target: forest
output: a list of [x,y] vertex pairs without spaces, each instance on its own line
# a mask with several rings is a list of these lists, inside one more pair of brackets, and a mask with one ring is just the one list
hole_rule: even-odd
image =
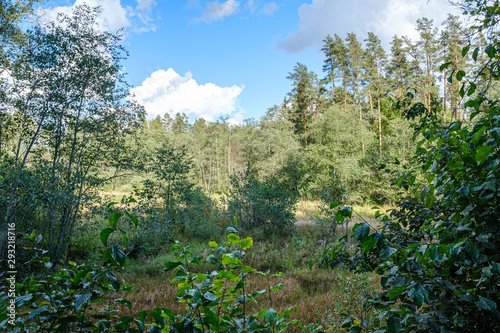
[[130,93],[122,63],[127,55],[122,34],[98,29],[99,7],[76,6],[74,11],[43,25],[32,19],[40,0],[2,0],[0,12],[0,330],[11,332],[160,332],[183,333],[222,332],[500,332],[500,110],[500,46],[498,27],[500,4],[487,0],[462,0],[453,4],[463,11],[462,17],[449,14],[444,23],[422,18],[416,21],[418,40],[395,35],[386,50],[377,34],[339,36],[334,30],[322,40],[323,73],[315,73],[299,62],[285,74],[291,88],[281,104],[269,107],[264,117],[233,124],[224,116],[210,122],[201,117],[191,122],[186,114],[151,118]]

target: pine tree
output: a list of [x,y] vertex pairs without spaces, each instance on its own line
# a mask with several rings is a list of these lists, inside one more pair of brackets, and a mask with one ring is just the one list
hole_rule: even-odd
[[377,91],[376,92],[378,112],[379,152],[382,153],[382,137],[381,114],[381,93],[383,82],[383,73],[386,61],[386,55],[379,38],[373,33],[369,31],[367,40],[365,38],[366,46],[366,58],[367,72],[370,82],[371,88]]

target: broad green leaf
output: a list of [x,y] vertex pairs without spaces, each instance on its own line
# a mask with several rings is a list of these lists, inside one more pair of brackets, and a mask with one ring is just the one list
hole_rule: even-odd
[[470,48],[470,44],[462,48],[462,57],[466,57],[465,56],[468,52]]
[[382,260],[386,260],[387,259],[392,255],[398,251],[394,248],[387,246],[383,248],[380,253],[380,257]]
[[471,96],[475,91],[477,87],[475,83],[471,82],[470,85],[470,86],[467,92],[467,96]]
[[267,309],[265,312],[264,319],[271,324],[274,324],[277,318],[277,313],[275,310],[271,308],[272,309]]
[[465,71],[461,70],[459,70],[456,75],[456,79],[459,81],[460,81],[464,78],[466,74]]
[[122,298],[118,298],[120,299],[115,299],[114,301],[125,305],[130,309],[132,308],[132,304],[129,300]]
[[207,301],[212,302],[217,302],[218,300],[217,296],[213,293],[208,291],[204,293],[203,296]]
[[400,320],[396,317],[394,316],[390,316],[387,320],[387,324],[388,332],[391,333],[399,333],[401,329],[401,324]]
[[218,244],[214,241],[210,241],[209,244],[210,247],[213,248],[217,248],[218,246]]
[[229,243],[233,244],[237,244],[241,242],[239,236],[235,235],[236,234],[232,233],[228,235],[227,238],[229,242]]
[[490,59],[494,58],[497,51],[496,50],[495,46],[493,44],[489,44],[485,49],[485,53],[487,54]]
[[389,290],[389,300],[391,300],[391,301],[395,298],[403,293],[407,288],[406,286],[396,286],[398,287],[394,287]]
[[493,146],[482,146],[477,149],[475,157],[476,162],[480,165],[483,164],[488,156],[489,155],[495,150],[495,147]]
[[479,297],[480,301],[475,302],[476,306],[481,309],[488,311],[495,311],[497,308],[497,304],[493,301],[487,298],[480,296]]
[[178,267],[182,265],[182,263],[180,262],[167,262],[165,266],[164,271],[169,271]]
[[104,228],[100,233],[100,238],[102,243],[105,247],[109,246],[107,245],[109,237],[113,232],[114,230],[111,228]]
[[42,313],[48,310],[48,306],[46,305],[44,305],[30,312],[28,318],[31,321],[36,317]]
[[247,249],[253,246],[253,239],[249,237],[243,239],[241,243],[240,244],[240,248],[243,249]]
[[371,236],[361,241],[361,247],[363,251],[363,253],[367,253],[369,251],[376,245],[377,241],[378,240]]
[[111,228],[115,228],[118,222],[122,215],[122,214],[118,212],[113,212],[108,218]]
[[80,295],[77,297],[73,304],[73,305],[75,312],[79,312],[83,305],[84,304],[88,301],[89,301],[92,295],[91,293],[85,293],[87,294]]
[[126,256],[127,255],[116,246],[114,246],[113,245],[111,254],[114,259],[122,266],[125,264]]
[[369,235],[370,227],[367,223],[362,223],[364,224],[358,224],[354,226],[354,237],[357,239],[362,241],[363,240]]

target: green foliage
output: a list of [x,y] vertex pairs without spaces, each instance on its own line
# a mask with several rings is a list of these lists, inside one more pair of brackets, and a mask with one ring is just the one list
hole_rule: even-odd
[[232,184],[233,189],[230,193],[227,202],[229,215],[237,218],[241,226],[247,230],[259,228],[267,234],[280,235],[289,235],[293,229],[295,218],[295,205],[298,197],[288,190],[274,178],[268,178],[260,182],[252,171],[248,170],[239,177],[232,177]]
[[[0,140],[1,159],[2,167],[5,171],[0,178],[2,217],[1,228],[6,229],[6,223],[16,223],[17,231],[27,233],[37,225],[37,231],[43,235],[51,258],[60,258],[65,252],[76,223],[82,215],[82,211],[96,202],[98,198],[94,190],[108,179],[98,173],[99,168],[113,165],[116,169],[114,177],[118,176],[127,164],[122,138],[136,128],[143,109],[123,99],[129,94],[122,81],[122,70],[120,62],[124,52],[119,44],[120,36],[104,32],[97,27],[96,21],[100,11],[86,6],[76,6],[72,15],[60,15],[57,22],[53,22],[44,27],[34,26],[28,33],[31,45],[36,45],[22,64],[8,71],[11,78],[4,90],[8,97],[2,104],[2,108],[14,122],[8,129],[9,140]],[[5,249],[3,238],[0,256],[4,255]]]
[[[117,332],[125,330],[132,332],[144,332],[144,323],[132,317],[120,316],[117,305],[122,304],[130,308],[133,304],[119,296],[132,290],[130,286],[122,284],[119,272],[126,268],[126,255],[117,240],[121,240],[127,246],[128,238],[122,218],[128,212],[114,209],[108,218],[106,228],[101,231],[100,236],[101,242],[105,247],[98,265],[92,266],[83,264],[79,265],[71,261],[67,263],[68,267],[57,271],[44,251],[38,248],[42,237],[34,232],[26,236],[27,242],[25,250],[31,253],[33,258],[27,263],[37,269],[37,275],[28,278],[21,283],[16,283],[16,296],[15,300],[16,314],[16,321],[9,317],[7,310],[11,304],[9,300],[13,298],[3,290],[0,293],[1,297],[0,304],[0,329],[11,332]],[[4,275],[2,281],[8,277]],[[6,284],[2,283],[2,290]]]
[[[292,309],[287,309],[282,312],[278,312],[272,308],[265,308],[254,314],[249,314],[247,308],[247,302],[258,302],[254,299],[267,291],[249,291],[246,279],[249,274],[261,274],[268,277],[269,273],[258,272],[254,269],[243,264],[242,260],[245,255],[245,251],[252,247],[254,241],[250,238],[241,239],[236,233],[231,232],[224,243],[219,246],[215,241],[208,244],[214,249],[215,253],[210,255],[205,259],[217,269],[204,274],[191,272],[192,266],[200,263],[200,258],[192,255],[188,247],[182,247],[178,242],[170,249],[177,251],[176,261],[166,263],[165,271],[176,269],[175,278],[170,282],[178,287],[177,300],[186,304],[186,314],[175,315],[168,309],[155,310],[151,313],[155,319],[155,325],[151,326],[150,331],[203,332],[283,332],[292,325],[296,324],[298,320],[290,320]],[[268,291],[271,297],[272,290],[279,290],[281,285],[270,287]],[[227,229],[233,231],[233,227]]]
[[[385,291],[369,302],[380,312],[374,319],[375,324],[391,332],[430,331],[494,331],[500,318],[499,299],[500,266],[498,262],[498,254],[500,234],[498,208],[499,188],[498,184],[499,172],[498,166],[500,141],[497,132],[500,127],[500,111],[495,101],[487,101],[480,96],[476,100],[483,112],[473,111],[470,118],[474,120],[469,126],[459,121],[444,126],[433,114],[424,115],[416,128],[416,138],[423,137],[418,144],[416,156],[426,177],[422,182],[416,182],[413,171],[406,172],[397,183],[409,191],[407,195],[389,217],[383,216],[384,226],[381,232],[369,233],[369,226],[362,224],[355,226],[354,234],[359,243],[359,269],[373,270],[383,275],[381,283]],[[353,332],[360,328],[353,326]]]

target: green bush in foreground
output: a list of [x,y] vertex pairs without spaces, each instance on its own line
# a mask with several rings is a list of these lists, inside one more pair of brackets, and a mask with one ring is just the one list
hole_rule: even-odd
[[[377,309],[378,313],[372,320],[381,332],[498,332],[500,320],[500,214],[498,209],[500,197],[500,110],[496,101],[489,101],[480,95],[465,104],[473,107],[470,117],[471,125],[466,125],[459,120],[445,126],[433,113],[424,114],[416,128],[415,138],[421,138],[416,151],[416,158],[425,177],[422,183],[417,183],[414,170],[409,170],[396,179],[397,185],[407,190],[408,194],[388,217],[383,215],[384,227],[379,231],[370,234],[370,226],[366,223],[354,226],[354,235],[359,242],[356,254],[350,258],[351,264],[359,270],[374,271],[382,276],[381,285],[384,291],[368,301],[367,306]],[[369,321],[355,325],[353,318],[346,321],[343,326],[350,327],[351,332],[361,332]]]

